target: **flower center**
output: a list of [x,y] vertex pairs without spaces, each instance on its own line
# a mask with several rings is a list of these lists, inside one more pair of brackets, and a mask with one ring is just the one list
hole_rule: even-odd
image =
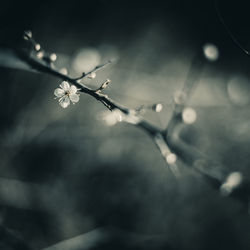
[[67,90],[65,93],[66,96],[69,96],[70,94],[69,90],[68,92]]

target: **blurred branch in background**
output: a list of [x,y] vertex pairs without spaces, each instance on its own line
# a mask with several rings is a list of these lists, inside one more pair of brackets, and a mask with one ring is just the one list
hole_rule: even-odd
[[91,231],[75,237],[65,240],[54,245],[48,247],[42,250],[79,250],[118,249],[122,249],[127,250],[132,249],[163,250],[173,250],[174,248],[170,247],[166,240],[165,236],[153,235],[142,235],[134,233],[127,232],[123,230],[116,228],[98,228]]
[[32,250],[32,248],[24,241],[15,235],[15,233],[6,228],[2,226],[0,226],[0,248],[6,250],[8,249],[13,250]]
[[214,187],[220,191],[223,196],[231,196],[241,201],[248,212],[250,191],[249,187],[250,183],[248,179],[243,178],[242,174],[239,172],[228,173],[220,163],[210,159],[196,148],[188,144],[180,138],[181,131],[185,125],[183,124],[191,124],[195,122],[196,118],[196,111],[188,105],[191,96],[200,80],[202,73],[202,69],[204,65],[204,61],[203,57],[205,56],[207,60],[212,61],[217,60],[219,51],[214,45],[208,44],[203,47],[203,51],[204,55],[200,52],[197,56],[193,58],[183,89],[175,94],[174,99],[175,104],[172,116],[165,131],[166,142],[174,153],[181,159],[185,166],[190,167],[206,178],[212,185]]

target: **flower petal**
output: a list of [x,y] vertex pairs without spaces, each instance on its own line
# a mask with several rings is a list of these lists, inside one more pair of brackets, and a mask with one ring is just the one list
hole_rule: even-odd
[[75,103],[79,101],[79,95],[75,94],[70,94],[69,97],[73,104],[74,103]]
[[70,87],[69,83],[65,81],[63,81],[60,86],[64,91],[69,91]]
[[70,90],[69,89],[70,94],[76,94],[77,90],[77,87],[75,85],[71,85]]
[[58,97],[62,97],[65,93],[65,91],[63,89],[59,88],[57,88],[56,90],[55,88],[54,95]]
[[65,97],[62,97],[59,101],[60,106],[63,108],[67,108],[70,104],[70,98],[69,100],[68,96],[63,96]]

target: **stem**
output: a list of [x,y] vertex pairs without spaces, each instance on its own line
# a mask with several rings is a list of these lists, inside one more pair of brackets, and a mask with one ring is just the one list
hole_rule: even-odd
[[[109,61],[108,63],[95,67],[94,69],[78,78],[72,78],[67,75],[61,73],[49,65],[45,64],[42,60],[39,60],[29,55],[23,51],[16,51],[17,56],[22,60],[27,63],[30,67],[39,72],[42,72],[54,76],[58,78],[69,82],[79,88],[79,91],[86,94],[91,96],[101,103],[107,108],[111,111],[117,109],[121,111],[125,116],[133,116],[130,109],[121,105],[117,103],[106,95],[101,93],[101,91],[94,90],[89,88],[83,84],[77,81],[86,77],[93,72],[95,72],[100,69],[105,67],[113,61]],[[156,134],[163,134],[163,131],[153,125],[144,119],[140,116],[136,116],[137,118],[137,123],[129,122],[129,118],[125,121],[127,122],[141,128],[149,134],[153,139]]]

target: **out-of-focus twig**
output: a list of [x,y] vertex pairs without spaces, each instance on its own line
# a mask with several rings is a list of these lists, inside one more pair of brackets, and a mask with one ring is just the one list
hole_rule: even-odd
[[204,153],[200,152],[200,150],[187,143],[180,138],[181,131],[184,126],[183,119],[182,115],[184,110],[188,105],[189,100],[197,85],[200,79],[201,74],[204,63],[202,59],[202,54],[195,56],[191,64],[186,80],[182,89],[174,99],[174,109],[170,120],[165,130],[164,134],[166,142],[171,151],[175,153],[178,157],[184,164],[203,176],[210,182],[212,186],[221,191],[228,196],[231,196],[239,200],[248,208],[248,204],[250,195],[250,186],[249,181],[242,177],[240,173],[240,180],[237,185],[233,185],[233,181],[231,181],[232,190],[226,194],[223,190],[223,186],[227,183],[228,177],[230,177],[231,173],[227,173],[221,164],[208,158]]
[[104,227],[100,228],[97,228],[91,231],[77,236],[70,239],[65,240],[43,249],[44,250],[78,250],[111,249],[109,250],[118,249],[123,249],[125,250],[134,249],[162,250],[161,249],[169,250],[173,249],[169,244],[166,239],[166,235],[144,235],[125,231],[118,228],[110,227]]

